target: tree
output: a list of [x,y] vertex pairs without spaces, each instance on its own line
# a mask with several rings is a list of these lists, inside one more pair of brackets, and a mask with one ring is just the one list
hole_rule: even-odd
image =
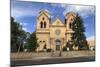
[[26,39],[26,33],[23,29],[22,31],[22,26],[17,22],[15,21],[13,17],[11,17],[11,52],[23,51],[23,46],[24,42]]
[[20,36],[18,37],[19,43],[18,52],[21,51],[25,50],[24,49],[25,43],[27,38],[27,34],[24,30],[20,29],[19,32],[20,30]]
[[78,13],[72,25],[72,31],[73,29],[74,33],[72,33],[72,39],[71,37],[72,41],[72,42],[74,46],[78,46],[79,50],[85,50],[89,49],[87,42],[86,37],[84,33],[85,32],[85,28],[83,24],[84,23],[81,17],[80,15],[79,17]]
[[30,33],[28,32],[26,32],[26,37],[24,41],[24,49],[28,49],[28,45],[27,41],[30,36]]
[[19,42],[18,41],[18,36],[20,35],[19,28],[20,27],[19,23],[15,22],[13,17],[11,17],[11,52],[16,52],[17,51]]
[[37,41],[36,34],[34,31],[27,40],[27,44],[29,52],[30,51],[35,51],[39,45],[38,45]]

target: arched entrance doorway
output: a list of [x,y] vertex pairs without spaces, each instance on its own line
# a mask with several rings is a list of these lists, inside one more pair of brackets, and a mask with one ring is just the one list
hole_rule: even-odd
[[56,51],[60,51],[61,43],[62,42],[58,39],[55,40],[56,46]]

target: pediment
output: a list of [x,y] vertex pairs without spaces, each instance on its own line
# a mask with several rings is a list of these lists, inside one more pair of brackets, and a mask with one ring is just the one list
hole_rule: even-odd
[[50,25],[55,26],[64,26],[63,22],[59,19],[61,18],[58,18]]

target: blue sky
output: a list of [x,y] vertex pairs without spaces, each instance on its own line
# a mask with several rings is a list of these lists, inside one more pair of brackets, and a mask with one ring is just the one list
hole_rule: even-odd
[[24,30],[31,33],[35,31],[36,30],[37,20],[36,22],[38,14],[40,11],[45,9],[48,10],[51,16],[51,20],[53,21],[57,18],[55,17],[60,17],[63,22],[64,20],[64,18],[65,14],[71,11],[77,12],[83,19],[84,21],[84,25],[86,30],[85,34],[88,40],[89,39],[94,38],[95,34],[95,6],[77,5],[71,5],[67,4],[55,3],[57,4],[53,3],[45,3],[41,2],[43,3],[39,2],[25,2],[13,0],[11,0],[11,16],[15,18],[16,21],[22,25],[23,30]]

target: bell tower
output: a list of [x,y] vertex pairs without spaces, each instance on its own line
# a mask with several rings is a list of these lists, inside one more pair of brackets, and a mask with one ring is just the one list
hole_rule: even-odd
[[37,29],[40,30],[45,30],[45,31],[49,29],[50,19],[50,14],[47,12],[49,11],[43,10],[41,11],[40,11],[37,21]]
[[72,23],[73,23],[76,16],[77,15],[73,12],[70,12],[66,14],[65,19],[65,23],[67,30],[72,30]]
[[65,20],[66,32],[65,34],[67,42],[70,41],[71,41],[71,35],[74,31],[72,29],[72,23],[73,23],[76,16],[76,13],[72,12],[70,12],[65,15]]
[[[38,16],[37,19],[37,25],[36,36],[38,40],[37,39],[39,46],[37,49],[37,51],[40,51],[45,49],[49,49],[50,47],[49,41],[50,39],[49,40],[50,34],[49,36],[50,32],[49,29],[49,25],[51,21],[50,20],[50,15],[48,11],[47,10],[44,10],[40,11]],[[44,49],[44,47],[45,47],[45,48]]]

